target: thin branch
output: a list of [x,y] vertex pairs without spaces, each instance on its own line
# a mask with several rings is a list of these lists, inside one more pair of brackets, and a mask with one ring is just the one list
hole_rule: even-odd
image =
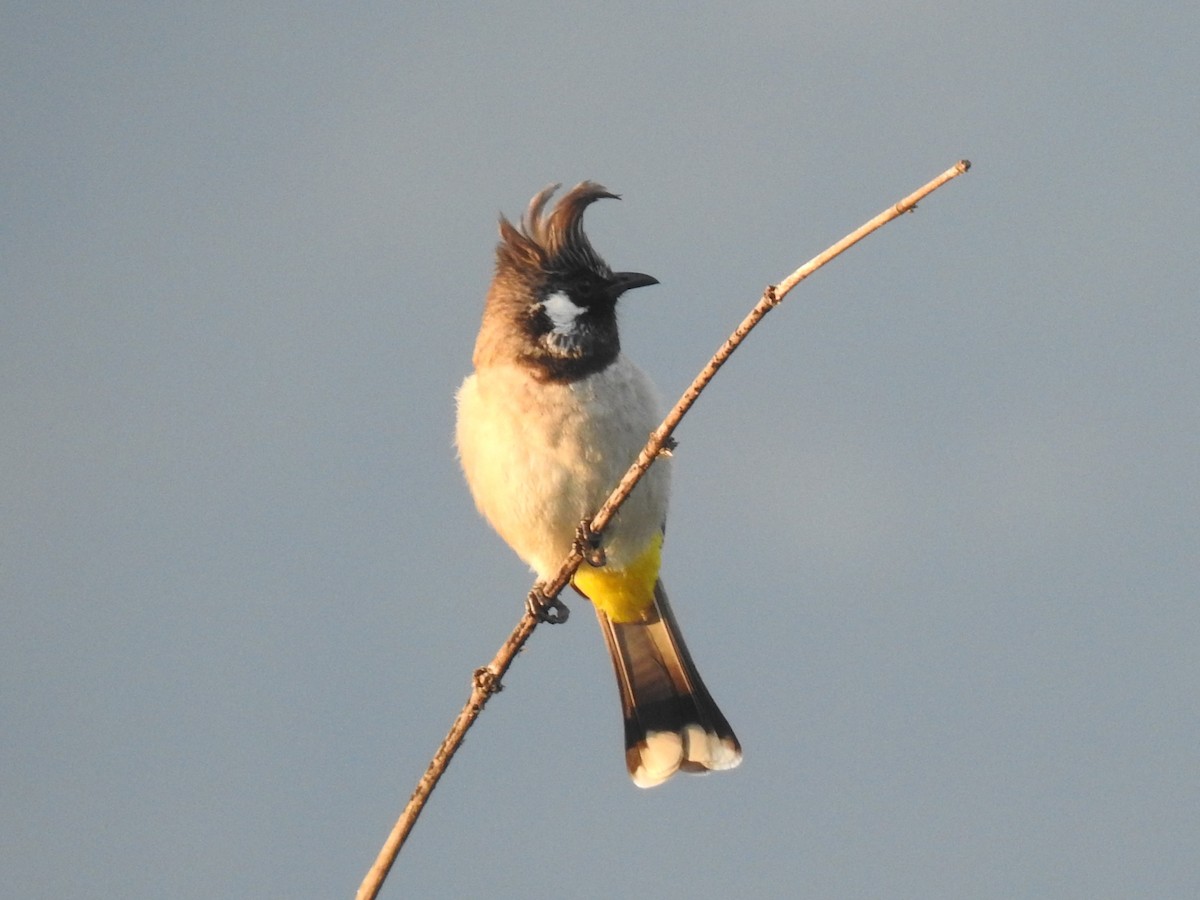
[[[600,534],[644,474],[669,444],[673,431],[726,360],[764,316],[805,278],[877,229],[914,208],[924,197],[970,168],[969,161],[963,160],[803,265],[777,285],[769,286],[751,311],[701,371],[657,429],[652,432],[648,442],[616,488],[589,523],[593,532]],[[475,672],[471,696],[432,759],[405,808],[356,894],[357,900],[374,899],[428,799],[468,731],[492,694],[501,690],[501,680],[538,624],[536,617],[527,611],[489,664]],[[551,580],[541,586],[546,598],[554,598],[566,587],[583,558],[574,549]]]

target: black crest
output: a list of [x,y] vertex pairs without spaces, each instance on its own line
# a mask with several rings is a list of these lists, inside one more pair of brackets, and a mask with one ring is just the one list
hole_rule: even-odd
[[602,278],[609,278],[613,273],[592,246],[582,227],[583,213],[589,205],[599,199],[619,197],[595,182],[584,181],[562,196],[550,213],[545,212],[547,204],[560,185],[550,185],[533,197],[518,229],[503,216],[500,220],[500,242],[497,248],[497,265],[517,269],[534,269],[545,275],[564,275],[572,272],[589,271]]

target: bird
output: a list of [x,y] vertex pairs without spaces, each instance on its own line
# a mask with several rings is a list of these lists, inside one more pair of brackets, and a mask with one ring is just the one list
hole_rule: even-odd
[[654,277],[636,272],[614,272],[593,247],[581,224],[584,211],[599,199],[620,199],[597,182],[585,181],[563,194],[551,210],[546,205],[562,185],[552,184],[535,195],[516,226],[501,214],[494,275],[488,290],[472,358],[474,370],[457,390],[455,439],[459,460],[479,512],[537,576],[528,607],[544,621],[565,620],[565,607],[539,592],[574,548],[580,548],[585,560],[572,577],[572,587],[593,604],[616,674],[624,719],[627,770],[637,787],[654,787],[678,772],[700,773],[737,767],[743,755],[738,739],[704,684],[686,646],[659,575],[670,488],[669,458],[658,457],[600,536],[590,532],[587,523],[632,464],[660,419],[659,402],[651,379],[621,351],[616,304],[628,291],[660,283]]

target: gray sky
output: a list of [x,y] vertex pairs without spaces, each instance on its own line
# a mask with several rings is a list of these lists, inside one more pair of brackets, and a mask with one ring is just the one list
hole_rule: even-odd
[[0,242],[0,875],[11,897],[350,897],[482,666],[517,621],[530,575],[476,515],[452,454],[453,391],[467,372],[501,210],[515,217],[545,183],[597,179],[625,197],[588,211],[592,240],[614,267],[652,272],[663,286],[631,295],[623,308],[624,344],[672,401],[769,283],[965,155],[975,168],[799,288],[738,353],[682,426],[664,576],[696,660],[746,748],[739,770],[639,792],[624,774],[618,697],[602,642],[581,601],[567,627],[539,629],[440,786],[389,881],[384,897],[1182,897],[1200,894],[1200,465],[1200,314],[1197,290],[1200,10],[1186,4],[745,4],[411,4],[23,5],[0,28],[2,219]]

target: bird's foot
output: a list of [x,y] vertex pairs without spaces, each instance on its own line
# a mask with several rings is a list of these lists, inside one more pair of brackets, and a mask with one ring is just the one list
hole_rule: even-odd
[[578,527],[574,544],[574,548],[588,565],[595,567],[605,566],[606,561],[606,555],[601,543],[601,535],[593,531],[588,520],[583,520]]
[[557,597],[548,597],[539,583],[534,586],[527,597],[525,605],[527,612],[535,617],[539,623],[554,624],[560,624],[566,622],[569,616],[569,608]]

